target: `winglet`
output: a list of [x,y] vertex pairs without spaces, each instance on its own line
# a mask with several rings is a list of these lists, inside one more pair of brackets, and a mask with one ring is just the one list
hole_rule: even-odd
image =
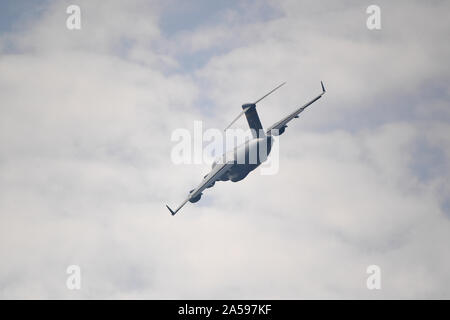
[[189,197],[185,199],[182,203],[175,211],[173,210],[167,205],[166,206],[170,212],[171,212],[172,216],[176,214],[190,199],[190,197]]
[[326,92],[323,82],[321,81],[322,90],[323,92],[321,93],[325,93]]
[[166,206],[171,213],[173,217],[176,213],[177,212],[175,212],[167,205]]

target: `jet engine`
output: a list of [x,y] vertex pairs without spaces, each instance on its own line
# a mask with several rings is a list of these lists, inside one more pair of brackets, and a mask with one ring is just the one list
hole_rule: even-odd
[[278,130],[278,133],[273,133],[274,136],[278,136],[282,135],[285,131],[285,130],[287,127],[287,125],[286,125],[282,127]]
[[[193,198],[189,200],[191,203],[195,203],[199,201],[201,199],[202,193],[200,193],[200,194]],[[192,193],[195,189],[193,189],[188,193]]]

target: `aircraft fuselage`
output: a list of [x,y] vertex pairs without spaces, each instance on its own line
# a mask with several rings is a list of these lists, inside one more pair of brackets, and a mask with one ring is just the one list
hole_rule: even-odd
[[[221,181],[226,181],[230,180],[234,182],[240,181],[246,177],[248,173],[256,169],[261,163],[265,161],[270,153],[273,142],[272,136],[266,136],[254,138],[236,147],[232,150],[224,154],[221,158],[222,161],[232,161],[233,165],[226,174],[222,176]],[[213,168],[217,163],[218,162],[213,162]]]

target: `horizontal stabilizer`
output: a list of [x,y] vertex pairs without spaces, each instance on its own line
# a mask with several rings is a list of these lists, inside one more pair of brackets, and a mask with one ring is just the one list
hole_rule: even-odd
[[246,106],[244,109],[245,104],[243,107],[244,108],[235,119],[223,130],[225,131],[229,128],[244,114],[253,107],[259,102],[268,96],[281,87],[287,83],[285,82],[284,82],[279,85],[263,96],[251,104],[247,104],[247,108]]

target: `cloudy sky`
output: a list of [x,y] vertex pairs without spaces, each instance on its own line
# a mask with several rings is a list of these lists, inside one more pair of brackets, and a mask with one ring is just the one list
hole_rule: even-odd
[[[398,298],[450,298],[450,66],[449,1],[206,1],[25,1],[7,0],[0,3],[0,298],[90,298],[211,299]],[[208,165],[173,164],[171,133],[178,128],[193,129],[194,121],[203,120],[203,128],[224,128],[240,110],[240,104],[254,100],[284,80],[288,84],[257,106],[264,126],[268,126],[320,92],[320,80],[324,80],[328,93],[290,125],[279,141],[280,171],[275,175],[261,175],[258,169],[239,183],[223,182],[206,191],[200,203],[188,204],[173,218],[164,204],[177,205],[208,171]],[[82,290],[66,289],[66,267],[76,264],[81,267]],[[368,30],[366,8],[373,3],[381,7],[381,30]],[[72,3],[81,7],[81,30],[66,29],[67,9]],[[380,266],[382,290],[367,290],[368,265]],[[235,127],[246,127],[244,118]]]

